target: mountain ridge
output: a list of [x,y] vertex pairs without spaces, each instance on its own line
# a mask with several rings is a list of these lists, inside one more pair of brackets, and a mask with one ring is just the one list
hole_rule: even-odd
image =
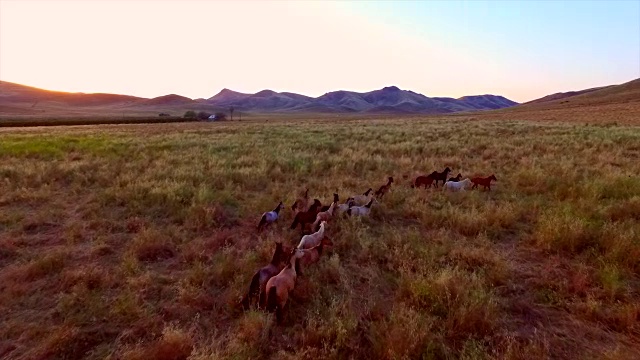
[[490,110],[518,105],[518,103],[501,96],[487,94],[462,97],[458,99],[448,98],[433,98],[408,90],[403,90],[395,86],[388,86],[381,89],[361,93],[353,91],[339,90],[328,92],[315,98],[288,92],[277,92],[270,90],[263,90],[254,94],[239,93],[225,88],[207,100],[208,104],[221,107],[232,107],[245,110],[268,111],[302,111],[311,108],[328,112],[370,112],[391,113],[395,110],[399,113],[423,113],[428,114],[467,111]]

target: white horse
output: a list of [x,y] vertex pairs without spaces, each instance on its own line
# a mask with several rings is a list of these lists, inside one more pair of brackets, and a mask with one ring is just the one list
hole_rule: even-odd
[[443,189],[443,191],[449,190],[452,191],[465,191],[465,188],[471,185],[471,180],[468,178],[465,179],[457,182],[452,181],[448,181],[444,184]]
[[311,248],[319,244],[324,236],[325,231],[326,221],[322,221],[320,224],[320,228],[317,232],[308,235],[304,235],[301,240],[297,247],[299,249],[306,249]]
[[347,215],[352,216],[367,216],[370,214],[372,203],[376,202],[375,198],[371,198],[371,199],[366,205],[362,206],[353,206],[348,209],[346,213]]

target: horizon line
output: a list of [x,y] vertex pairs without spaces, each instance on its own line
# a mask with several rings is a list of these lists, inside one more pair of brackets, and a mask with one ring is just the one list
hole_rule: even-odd
[[[347,90],[341,89],[328,91],[316,97],[292,91],[278,91],[267,88],[265,88],[254,93],[233,90],[229,88],[224,87],[213,95],[206,97],[199,97],[193,98],[175,93],[171,93],[150,97],[141,96],[121,93],[109,92],[91,92],[59,90],[48,89],[7,80],[0,79],[0,82],[4,82],[44,91],[73,94],[78,94],[91,95],[102,94],[126,96],[135,97],[143,99],[151,99],[173,95],[184,97],[194,101],[200,99],[208,100],[226,90],[236,93],[250,96],[265,91],[271,91],[278,94],[289,93],[300,95],[316,99],[329,93],[342,91],[356,93],[364,93],[354,90]],[[428,98],[443,98],[460,99],[464,97],[475,96],[500,96],[511,101],[521,104],[542,98],[536,98],[521,102],[510,99],[501,94],[489,94],[491,93],[465,95],[460,97],[442,96],[428,96],[418,92],[408,89],[403,89],[395,85],[389,85],[381,88],[365,91],[366,92],[376,91],[394,87],[401,91],[407,91],[424,96]],[[582,89],[561,90],[545,95],[545,96],[568,92],[600,88],[610,86],[622,85],[628,82],[636,80],[640,78],[636,78],[620,83],[603,85]]]

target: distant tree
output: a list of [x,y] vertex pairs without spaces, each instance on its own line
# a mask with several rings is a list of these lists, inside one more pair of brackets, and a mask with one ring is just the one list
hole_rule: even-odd
[[203,111],[201,111],[197,114],[197,118],[201,120],[205,120],[208,119],[211,114]]
[[218,112],[214,115],[216,116],[216,120],[218,120],[222,121],[226,120],[226,114],[223,112]]
[[191,110],[187,111],[186,111],[183,117],[186,118],[196,118],[196,116],[197,116],[195,111]]
[[233,120],[233,116],[234,110],[235,110],[233,106],[229,108],[230,116],[232,122]]

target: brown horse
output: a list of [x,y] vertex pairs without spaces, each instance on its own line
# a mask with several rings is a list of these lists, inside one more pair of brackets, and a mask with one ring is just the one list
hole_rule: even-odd
[[437,173],[435,171],[430,174],[426,176],[418,176],[415,180],[413,184],[412,183],[411,188],[419,188],[424,185],[425,189],[428,187],[431,187],[435,179],[434,175]]
[[461,180],[462,176],[460,173],[455,177],[452,177],[447,181],[458,182]]
[[470,180],[473,184],[472,189],[476,188],[479,186],[477,185],[481,185],[486,189],[491,190],[490,186],[491,182],[491,180],[497,181],[496,177],[492,174],[491,176],[485,178],[479,177],[475,177]]
[[282,322],[283,309],[287,302],[289,294],[295,286],[297,275],[296,271],[298,260],[304,255],[304,251],[300,249],[293,249],[290,255],[289,264],[276,275],[268,280],[265,289],[267,295],[266,298],[266,310],[270,312],[275,310],[278,323]]
[[301,230],[304,231],[305,225],[308,224],[312,224],[315,220],[318,213],[322,205],[318,199],[314,199],[314,203],[310,206],[309,210],[305,211],[299,212],[295,215],[294,220],[290,228],[294,230],[299,223],[301,226]]
[[388,181],[387,184],[381,186],[374,194],[381,199],[390,189],[391,185],[393,182],[393,177],[388,177]]
[[[246,311],[251,305],[252,301],[255,297],[264,298],[264,292],[267,281],[272,277],[278,274],[282,270],[288,259],[287,253],[284,250],[281,242],[277,242],[275,250],[270,263],[256,272],[253,277],[248,292],[240,302]],[[259,306],[263,306],[259,299]]]
[[299,276],[303,276],[301,271],[301,267],[305,268],[319,261],[320,257],[322,254],[325,246],[333,246],[333,242],[328,238],[324,237],[319,244],[313,247],[308,249],[304,249],[304,254],[296,264],[297,266],[296,271]]
[[307,188],[303,196],[303,197],[298,198],[294,203],[291,208],[293,212],[300,211],[304,211],[307,207],[309,200],[309,195],[308,197],[309,189]]
[[338,202],[336,197],[334,197],[334,201],[331,204],[326,211],[322,211],[317,214],[316,219],[312,225],[312,231],[317,231],[319,228],[319,224],[323,221],[329,221],[332,219],[335,212],[336,207],[338,206]]
[[446,167],[443,172],[439,172],[435,171],[430,175],[433,176],[433,177],[435,181],[435,186],[437,189],[438,181],[442,181],[443,186],[447,179],[448,173],[452,171],[451,170],[449,167]]

